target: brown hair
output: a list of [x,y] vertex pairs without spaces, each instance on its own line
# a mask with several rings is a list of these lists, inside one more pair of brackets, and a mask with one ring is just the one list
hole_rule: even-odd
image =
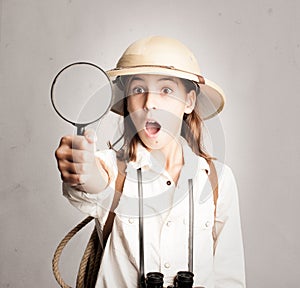
[[[208,161],[215,159],[207,153],[204,147],[203,142],[203,137],[202,132],[203,126],[203,122],[200,116],[199,102],[198,99],[200,91],[199,86],[195,83],[191,81],[184,79],[180,79],[185,87],[186,93],[188,93],[194,89],[197,95],[195,107],[193,111],[189,114],[184,114],[182,126],[181,131],[181,136],[186,139],[187,143],[195,154],[204,158]],[[123,109],[124,121],[124,143],[122,149],[118,152],[117,157],[122,160],[131,161],[136,161],[137,145],[139,143],[145,147],[139,136],[133,123],[129,115],[127,107],[127,97],[124,97]],[[127,79],[122,78],[122,84],[126,87],[128,83],[130,77],[126,77]],[[124,89],[125,94],[127,89]]]

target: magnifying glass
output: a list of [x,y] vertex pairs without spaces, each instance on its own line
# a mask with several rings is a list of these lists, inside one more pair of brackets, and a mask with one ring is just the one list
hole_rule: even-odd
[[77,62],[68,65],[58,72],[53,81],[51,87],[51,101],[55,110],[60,117],[66,121],[77,127],[77,135],[83,135],[86,126],[100,120],[110,109],[112,101],[112,86],[110,80],[105,71],[93,63],[85,62]]

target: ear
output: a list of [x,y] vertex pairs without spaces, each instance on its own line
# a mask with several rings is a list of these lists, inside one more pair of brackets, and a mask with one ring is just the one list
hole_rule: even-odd
[[194,109],[196,102],[196,98],[197,96],[195,90],[191,90],[187,95],[185,107],[184,113],[186,114],[190,114]]

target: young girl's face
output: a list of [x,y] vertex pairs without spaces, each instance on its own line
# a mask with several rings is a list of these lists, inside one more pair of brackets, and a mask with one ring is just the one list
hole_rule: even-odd
[[152,75],[142,74],[132,76],[129,81],[127,87],[127,108],[131,118],[136,128],[138,134],[144,145],[151,149],[161,149],[167,146],[173,140],[177,140],[180,134],[183,116],[192,112],[194,108],[196,99],[196,93],[193,89],[188,93],[180,78],[160,75]]

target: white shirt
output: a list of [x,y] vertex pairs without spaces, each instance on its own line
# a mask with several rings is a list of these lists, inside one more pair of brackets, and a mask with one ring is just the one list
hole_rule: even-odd
[[[214,221],[214,205],[212,189],[208,179],[209,166],[205,159],[194,154],[186,142],[182,140],[184,163],[176,188],[172,179],[156,159],[160,156],[153,155],[140,145],[138,149],[137,161],[128,163],[123,191],[119,204],[115,211],[116,215],[112,231],[105,248],[98,276],[96,287],[127,287],[132,288],[137,287],[137,282],[139,270],[139,233],[138,210],[138,191],[136,169],[142,167],[144,202],[144,234],[145,274],[149,272],[160,272],[164,274],[164,287],[171,285],[178,271],[188,271],[188,233],[189,229],[188,220],[189,214],[188,179],[192,178],[193,182],[195,218],[194,229],[194,287],[201,286],[208,288],[232,288],[245,287],[244,257],[240,221],[238,198],[236,183],[231,170],[228,166],[215,161],[215,165],[218,173],[219,188],[215,224],[217,238],[215,242],[212,236]],[[64,194],[72,204],[83,212],[99,219],[102,227],[105,223],[113,198],[117,168],[115,153],[111,149],[106,151],[96,152],[96,156],[101,158],[109,168],[113,176],[110,185],[103,191],[98,194],[83,193],[64,183],[63,188]]]

